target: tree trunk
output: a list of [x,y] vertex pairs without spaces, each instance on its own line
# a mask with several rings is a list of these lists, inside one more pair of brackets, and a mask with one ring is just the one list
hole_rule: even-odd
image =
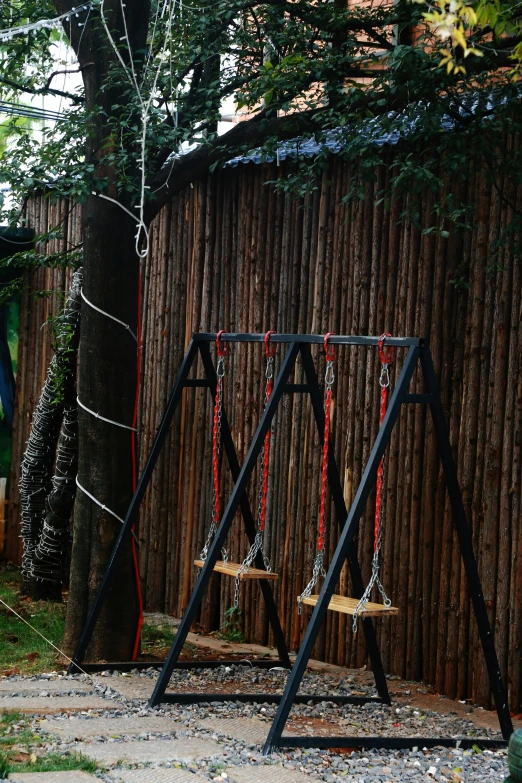
[[[138,261],[134,246],[135,224],[116,206],[91,196],[85,208],[84,223],[84,290],[86,298],[96,306],[127,324],[136,334],[138,291]],[[78,391],[79,399],[86,407],[108,419],[128,426],[132,425],[135,398],[137,363],[136,343],[129,331],[83,302]],[[76,500],[70,582],[70,594],[64,643],[69,651],[74,648],[101,580],[121,524],[114,516],[100,507],[82,491],[78,491]],[[120,517],[124,518],[132,493],[131,431],[97,418],[79,407],[79,456],[78,483],[105,506]],[[118,571],[96,629],[90,655],[96,659],[131,659],[134,644],[138,613],[132,555],[130,545],[121,555]]]
[[[70,580],[70,593],[64,642],[65,649],[71,652],[75,646],[112,551],[121,523],[115,516],[124,517],[132,495],[131,427],[133,419],[137,381],[137,345],[133,336],[137,331],[139,261],[135,247],[136,222],[118,205],[92,194],[85,203],[83,221],[84,259],[84,292],[92,307],[83,300],[78,392],[81,403],[94,413],[79,409],[79,489],[76,500]],[[136,206],[118,188],[118,169],[105,157],[118,142],[117,123],[118,107],[127,103],[126,88],[108,84],[108,75],[116,59],[98,16],[94,14],[86,28],[73,29],[73,44],[80,62],[85,89],[86,107],[89,113],[86,158],[95,168],[96,178],[107,183],[104,192],[134,214]],[[130,544],[121,554],[116,577],[113,581],[88,654],[93,659],[131,659],[136,635],[139,608],[132,552]],[[105,0],[105,15],[114,40],[119,44],[127,34],[133,52],[145,52],[150,10],[150,0]],[[135,181],[135,193],[139,192],[138,166],[126,172]],[[130,330],[98,311],[95,307],[129,325]],[[59,11],[64,9],[64,0],[54,0]],[[139,80],[140,64],[136,59],[134,64]],[[131,145],[128,157],[138,151]],[[93,413],[109,419],[112,423],[97,418]],[[121,56],[129,58],[124,46]]]

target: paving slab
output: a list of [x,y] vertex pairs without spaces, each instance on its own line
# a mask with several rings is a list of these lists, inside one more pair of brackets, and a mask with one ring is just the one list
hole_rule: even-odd
[[279,765],[265,765],[263,766],[251,766],[233,767],[226,770],[230,783],[311,783],[318,780],[318,779],[307,774],[288,769]]
[[79,696],[31,697],[6,697],[0,698],[0,713],[6,711],[8,712],[17,711],[24,713],[53,714],[63,712],[78,712],[88,710],[104,710],[110,707],[110,703],[106,700],[100,697],[93,695],[87,695],[83,697]]
[[148,700],[152,694],[156,683],[156,679],[135,676],[129,677],[95,677],[94,679],[99,685],[112,690],[130,700],[136,699],[143,700]]
[[197,774],[192,773],[177,769],[146,768],[137,770],[118,770],[117,776],[113,780],[123,783],[203,783],[206,779]]
[[23,680],[17,681],[5,680],[0,682],[0,697],[12,695],[24,695],[26,694],[34,696],[44,692],[50,695],[58,695],[73,692],[92,693],[94,687],[89,683],[80,682],[69,680],[43,680],[39,681]]
[[138,735],[144,733],[157,733],[166,734],[185,730],[183,724],[168,717],[151,716],[146,718],[138,717],[127,717],[95,718],[71,720],[45,720],[40,723],[40,728],[46,732],[56,735],[67,741],[80,740],[88,740],[98,736],[115,737]]
[[73,748],[76,752],[107,765],[115,764],[120,761],[126,763],[149,763],[169,761],[183,761],[187,762],[216,755],[223,749],[216,743],[209,740],[188,737],[177,740],[160,740],[96,743],[89,744],[85,743],[79,744]]
[[82,771],[63,771],[59,772],[23,773],[13,773],[9,775],[8,779],[17,783],[87,783],[99,780],[98,779]]
[[260,720],[256,718],[211,718],[198,721],[198,725],[217,733],[226,735],[252,746],[264,744],[268,734],[271,724]]

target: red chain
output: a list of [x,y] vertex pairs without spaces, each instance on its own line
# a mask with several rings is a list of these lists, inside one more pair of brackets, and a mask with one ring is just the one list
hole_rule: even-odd
[[[263,456],[262,473],[261,505],[259,523],[259,530],[264,533],[267,513],[267,503],[269,468],[270,443],[271,437],[271,428],[269,428],[265,436]],[[265,356],[267,359],[275,357],[277,348],[276,344],[270,345],[270,336],[275,333],[269,330],[265,336],[264,340],[265,346]],[[268,404],[273,390],[273,383],[272,378],[267,378],[266,389],[265,405]]]
[[[382,493],[383,483],[383,476],[384,456],[380,462],[377,473],[375,513],[374,532],[374,554],[378,548],[381,520]],[[388,346],[388,353],[385,352],[384,343],[384,339],[392,334],[384,333],[379,339],[379,356],[382,367],[389,365],[393,350],[393,346]],[[382,425],[387,409],[388,386],[381,385],[380,406],[380,426]]]
[[[219,480],[219,432],[220,424],[219,420],[220,402],[222,396],[223,382],[222,378],[218,376],[214,405],[213,428],[213,473],[215,520],[220,521],[220,503]],[[221,337],[225,330],[220,330],[216,337],[217,357],[223,357],[227,355],[228,351],[228,345],[222,346]]]
[[[326,504],[329,443],[331,401],[332,395],[331,388],[327,387],[324,406],[325,416],[325,422],[322,455],[321,484],[319,527],[317,545],[317,550],[322,552],[324,545],[325,519]],[[324,345],[326,356],[327,375],[336,356],[336,348],[329,345],[329,340],[333,333],[328,333],[324,339]]]
[[218,451],[219,443],[219,417],[220,397],[222,393],[222,378],[218,378],[214,407],[213,426],[213,472],[214,494],[215,520],[220,520],[220,504],[219,481],[219,455]]
[[317,547],[318,551],[322,551],[324,544],[325,518],[327,483],[327,473],[329,445],[330,418],[331,398],[332,395],[331,390],[327,390],[325,398],[325,422],[322,458],[321,492],[320,507],[319,529]]

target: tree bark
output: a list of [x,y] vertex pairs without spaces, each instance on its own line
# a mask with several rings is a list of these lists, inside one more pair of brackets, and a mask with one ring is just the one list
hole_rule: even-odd
[[[83,218],[84,262],[84,293],[89,302],[128,325],[131,331],[83,301],[78,394],[83,405],[113,423],[105,422],[79,407],[79,453],[78,482],[97,502],[82,491],[78,491],[75,510],[69,599],[64,642],[65,649],[71,652],[74,648],[103,575],[121,525],[115,516],[124,517],[132,495],[131,430],[135,403],[137,364],[137,344],[131,333],[137,334],[139,262],[135,247],[136,223],[117,205],[91,194],[85,205]],[[104,117],[118,115],[115,106],[126,104],[122,89],[106,87],[107,76],[115,58],[98,18],[94,14],[82,37],[73,31],[73,43],[82,69],[87,109],[90,113],[86,157],[96,168],[96,175],[107,183],[106,193],[130,210],[135,209],[129,199],[118,192],[117,170],[103,162],[112,135]],[[139,610],[132,553],[130,544],[121,554],[116,575],[94,634],[88,655],[94,659],[131,659],[133,651]],[[125,33],[122,12],[123,8],[132,52],[145,51],[150,10],[149,1],[128,0],[124,6],[117,0],[105,0],[105,15],[115,41],[120,41]],[[132,174],[137,186],[139,180],[137,168]],[[56,0],[57,10],[62,11],[65,4]]]

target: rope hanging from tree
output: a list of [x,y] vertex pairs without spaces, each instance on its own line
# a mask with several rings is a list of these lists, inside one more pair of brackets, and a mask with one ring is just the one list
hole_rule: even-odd
[[[266,528],[268,484],[269,475],[271,428],[269,428],[265,436],[261,456],[261,466],[258,496],[258,529],[253,543],[245,559],[241,565],[236,575],[234,605],[237,610],[239,603],[239,593],[241,574],[250,569],[253,564],[258,553],[261,552],[267,573],[271,573],[272,569],[270,561],[263,549],[265,528]],[[266,364],[265,369],[265,376],[266,380],[264,404],[265,409],[271,397],[273,388],[274,362],[277,349],[277,344],[270,345],[270,338],[274,331],[268,331],[264,339]]]
[[[223,381],[225,374],[225,358],[228,353],[228,346],[223,346],[221,339],[224,330],[220,330],[216,338],[217,358],[217,383],[214,404],[212,450],[212,517],[205,544],[200,554],[200,560],[205,561],[210,547],[215,536],[220,519],[220,473],[221,433],[223,402]],[[223,547],[222,552],[224,563],[228,562],[228,551]]]
[[[385,607],[390,608],[392,603],[388,597],[380,579],[380,568],[379,559],[382,542],[384,515],[384,496],[383,492],[384,476],[384,454],[377,470],[376,495],[374,531],[374,549],[372,561],[372,571],[371,578],[362,597],[356,607],[353,614],[353,633],[356,634],[359,614],[363,613],[370,599],[373,587],[377,586]],[[381,368],[379,380],[380,390],[380,426],[382,426],[387,408],[388,390],[390,385],[389,368],[393,349],[390,345],[385,351],[384,341],[390,334],[384,333],[379,338],[379,356]]]
[[321,474],[321,489],[319,523],[317,542],[317,551],[313,567],[312,577],[298,599],[298,613],[301,614],[303,600],[311,595],[313,589],[317,583],[320,576],[324,577],[326,573],[324,567],[324,542],[327,484],[328,461],[329,453],[329,438],[331,414],[332,387],[335,380],[334,364],[336,357],[336,349],[328,344],[332,333],[328,333],[324,339],[326,367],[325,378],[325,399],[324,403],[325,421],[322,453]]

